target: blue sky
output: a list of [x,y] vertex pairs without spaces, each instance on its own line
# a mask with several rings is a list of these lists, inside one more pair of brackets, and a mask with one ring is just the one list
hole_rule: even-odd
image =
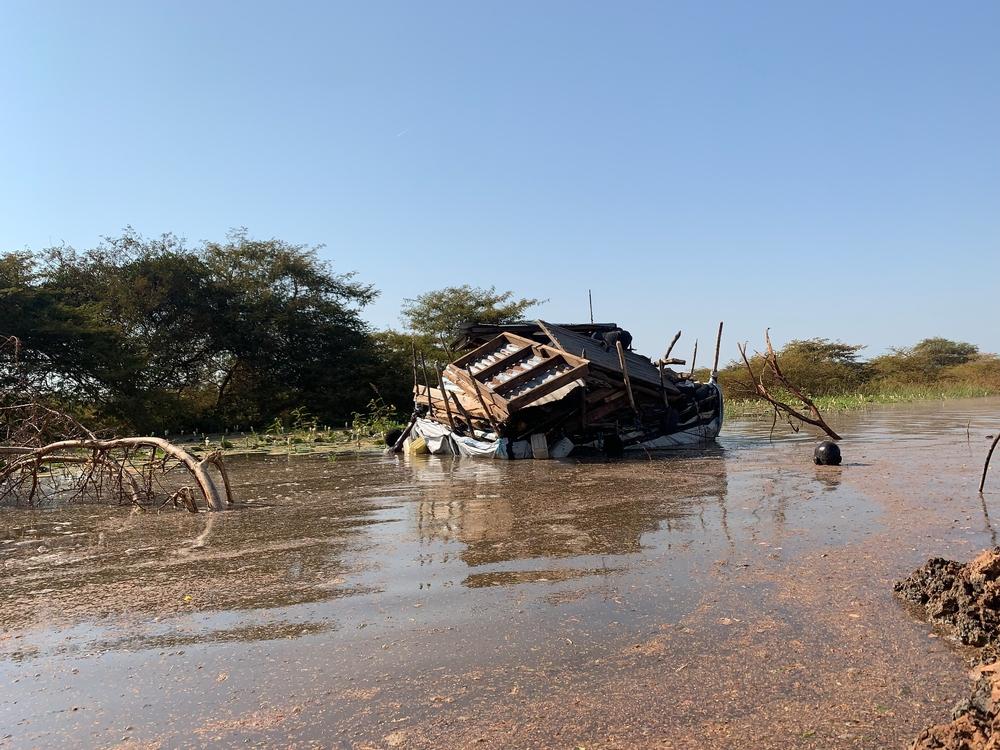
[[639,348],[655,354],[679,327],[686,332],[679,349],[710,339],[719,318],[728,323],[724,358],[734,357],[737,339],[758,343],[770,325],[778,342],[817,335],[870,345],[870,353],[933,335],[964,339],[1000,352],[1000,43],[1000,2],[450,3],[54,2],[0,2],[0,250],[67,244],[86,247],[130,224],[147,235],[170,230],[193,241],[221,238],[231,226],[300,243],[325,244],[324,255],[383,291],[366,315],[375,326],[397,325],[401,298],[450,284],[490,285],[549,300],[539,313],[553,322],[587,319],[587,288],[593,288],[596,317],[630,327]]

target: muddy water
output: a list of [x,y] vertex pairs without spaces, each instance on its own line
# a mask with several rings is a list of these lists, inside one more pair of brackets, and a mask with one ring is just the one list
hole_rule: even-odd
[[[1000,399],[875,409],[838,418],[846,466],[817,468],[810,463],[812,440],[763,423],[730,423],[715,449],[617,462],[507,462],[382,456],[233,459],[234,477],[247,508],[222,514],[146,513],[87,506],[42,511],[0,510],[0,748],[119,747],[449,747],[874,748],[903,746],[927,721],[942,720],[966,689],[962,650],[932,632],[891,596],[891,583],[935,553],[962,559],[991,544],[995,534],[975,489],[989,434],[1000,425]],[[985,505],[1000,518],[1000,475]]]

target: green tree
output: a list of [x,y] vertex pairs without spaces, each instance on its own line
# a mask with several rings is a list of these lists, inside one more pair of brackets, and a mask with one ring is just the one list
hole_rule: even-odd
[[510,323],[523,319],[527,310],[545,301],[534,298],[519,298],[511,291],[497,292],[495,287],[483,288],[462,285],[431,291],[403,301],[402,317],[408,331],[415,336],[416,343],[432,360],[445,361],[451,359],[450,347],[463,323],[501,324]]
[[201,254],[215,284],[224,291],[213,329],[215,344],[210,379],[218,392],[214,412],[221,423],[251,424],[305,403],[320,419],[339,420],[362,408],[373,394],[368,379],[376,363],[376,349],[359,311],[378,294],[371,285],[355,281],[353,274],[338,274],[317,256],[319,248],[292,244],[276,239],[260,241],[249,238],[245,229],[232,231],[224,243],[208,243]]
[[39,254],[13,253],[0,257],[0,312],[4,333],[20,336],[35,365],[44,369],[63,399],[85,402],[108,422],[118,422],[143,432],[183,428],[213,429],[258,424],[303,405],[325,422],[346,421],[370,400],[381,353],[359,312],[377,293],[348,274],[337,274],[318,254],[318,248],[250,238],[245,230],[235,230],[222,243],[207,243],[193,250],[171,234],[148,240],[130,229],[83,252],[61,246]]
[[923,339],[911,348],[893,348],[890,353],[874,359],[872,363],[881,380],[887,383],[928,383],[938,379],[946,368],[954,367],[970,362],[978,356],[979,350],[975,345],[965,342],[958,342],[939,337]]

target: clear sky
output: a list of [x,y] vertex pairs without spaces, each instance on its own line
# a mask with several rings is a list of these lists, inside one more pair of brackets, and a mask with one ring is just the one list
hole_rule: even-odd
[[230,227],[247,226],[253,235],[326,246],[324,255],[383,291],[366,315],[376,326],[397,325],[400,298],[451,284],[492,285],[548,300],[539,315],[553,321],[586,320],[588,287],[594,291],[595,316],[632,329],[638,347],[656,355],[678,327],[686,331],[679,350],[710,339],[719,318],[728,324],[724,358],[735,356],[736,339],[759,343],[770,325],[778,342],[813,335],[869,344],[871,353],[936,334],[1000,349],[1000,2],[986,2],[426,2],[60,2],[0,0],[0,250],[37,249],[60,242],[86,247],[130,224],[149,236],[170,230],[193,241],[221,238]]

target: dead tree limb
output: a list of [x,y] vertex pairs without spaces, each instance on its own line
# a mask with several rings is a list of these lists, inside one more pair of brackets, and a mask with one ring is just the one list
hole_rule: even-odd
[[[834,440],[842,439],[825,421],[815,404],[802,390],[789,381],[781,369],[767,330],[765,334],[767,352],[764,356],[764,365],[759,376],[754,371],[746,354],[747,343],[739,344],[738,347],[757,394],[772,405],[777,411],[819,428]],[[765,374],[770,371],[776,381],[802,402],[808,412],[808,415],[773,396],[764,383]]]

